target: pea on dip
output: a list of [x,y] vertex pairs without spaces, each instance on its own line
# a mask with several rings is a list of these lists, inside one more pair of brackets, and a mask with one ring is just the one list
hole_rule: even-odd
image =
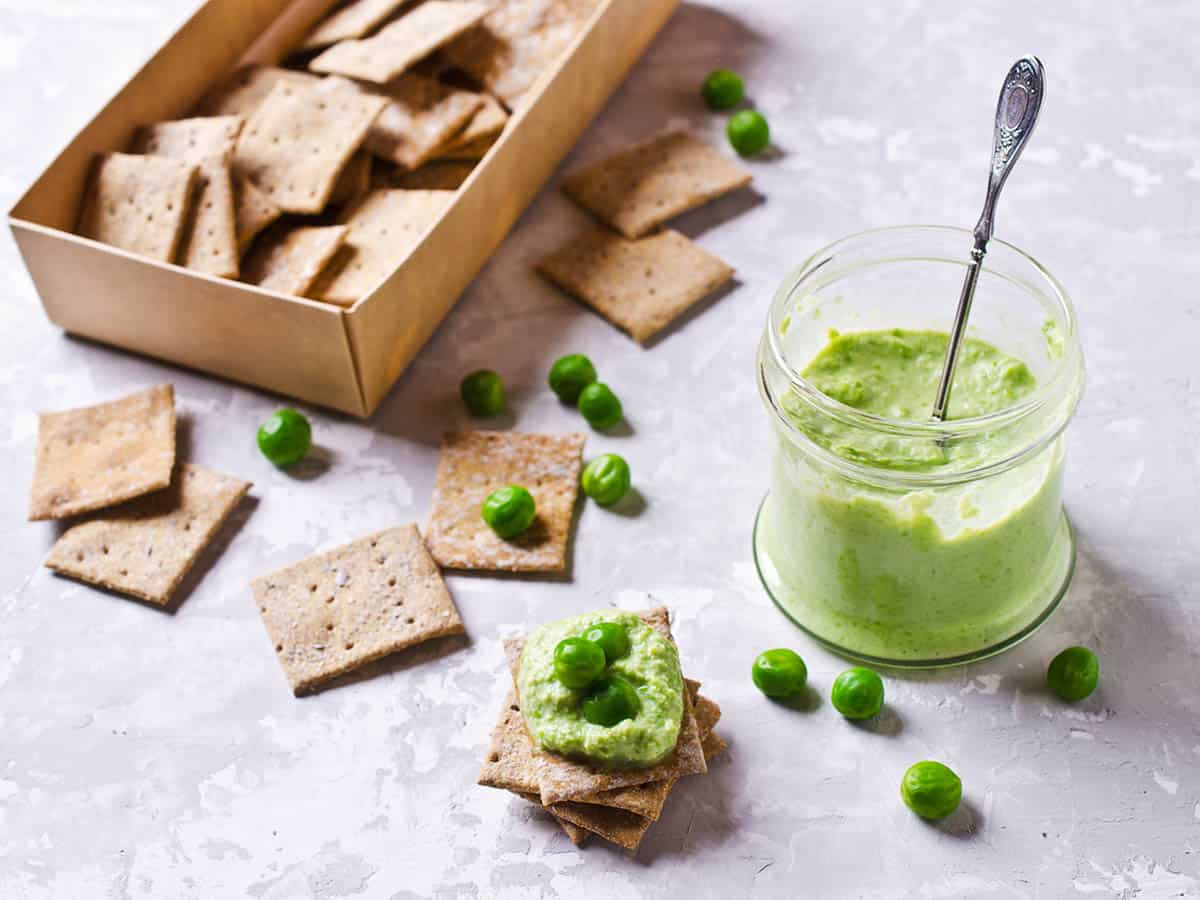
[[[517,683],[521,709],[530,735],[538,749],[586,759],[604,768],[638,768],[654,765],[671,753],[677,743],[684,709],[682,676],[676,647],[632,613],[608,609],[561,620],[540,627],[529,636],[522,651]],[[555,648],[561,641],[582,635],[588,628],[602,622],[611,622],[625,629],[629,639],[628,653],[608,663],[604,676],[625,679],[636,691],[638,702],[635,715],[608,727],[587,721],[580,710],[588,690],[568,688],[556,677],[554,665]]]
[[[1030,622],[1030,613],[1062,579],[1061,555],[1050,552],[1067,529],[1061,513],[1061,443],[987,477],[971,477],[1011,455],[1013,435],[987,430],[960,441],[898,435],[886,423],[928,421],[948,341],[946,333],[898,330],[831,333],[827,345],[806,365],[802,378],[825,395],[878,418],[870,427],[817,413],[794,394],[782,397],[783,413],[802,436],[835,458],[825,465],[786,440],[775,456],[772,491],[762,515],[758,540],[784,588],[776,599],[806,627],[829,642],[860,655],[899,660],[943,660],[1004,641]],[[965,340],[950,404],[951,419],[974,418],[1010,408],[1035,392],[1036,378],[1024,362],[981,340]],[[872,477],[858,477],[836,463],[841,458],[864,468]],[[926,487],[913,477],[933,476]]]

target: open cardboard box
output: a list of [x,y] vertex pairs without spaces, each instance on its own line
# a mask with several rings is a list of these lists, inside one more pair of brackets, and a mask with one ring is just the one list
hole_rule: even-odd
[[345,309],[202,274],[176,265],[157,262],[72,234],[91,162],[96,153],[125,149],[139,125],[187,116],[199,99],[244,62],[277,63],[332,6],[335,0],[208,0],[76,137],[10,211],[10,225],[50,320],[69,332],[363,417],[372,413],[596,113],[670,15],[679,0],[600,0],[593,16],[558,63],[543,74],[505,131],[409,257],[375,290]]

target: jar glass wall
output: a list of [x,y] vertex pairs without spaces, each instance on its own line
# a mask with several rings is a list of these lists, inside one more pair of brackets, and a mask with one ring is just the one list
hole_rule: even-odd
[[978,285],[968,335],[1025,364],[1037,385],[1004,409],[956,420],[952,395],[948,422],[886,417],[862,411],[824,394],[802,373],[834,335],[876,331],[945,332],[969,257],[971,233],[952,228],[902,227],[853,235],[817,252],[783,283],[772,303],[758,359],[759,388],[775,435],[770,488],[755,525],[755,554],[760,574],[775,603],[796,623],[837,652],[883,665],[944,666],[998,652],[1031,633],[1054,609],[1069,583],[1074,563],[1074,544],[1062,506],[1063,434],[1083,391],[1083,366],[1073,309],[1062,287],[1033,259],[1002,241],[992,241]]

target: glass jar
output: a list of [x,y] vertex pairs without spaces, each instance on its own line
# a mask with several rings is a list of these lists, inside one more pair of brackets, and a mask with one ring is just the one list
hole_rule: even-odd
[[[1035,260],[1011,245],[993,239],[979,279],[968,334],[1025,363],[1037,385],[1006,409],[955,420],[952,391],[949,421],[893,419],[855,409],[821,392],[801,374],[827,344],[831,330],[842,333],[894,329],[947,332],[973,242],[971,232],[952,228],[913,226],[877,230],[847,237],[815,253],[785,280],[772,301],[758,356],[759,389],[775,433],[770,488],[755,522],[754,551],[761,580],[780,609],[810,635],[843,655],[888,666],[928,667],[961,663],[1001,651],[1032,633],[1053,611],[1069,585],[1074,565],[1074,541],[1062,506],[1063,432],[1080,400],[1084,376],[1074,310],[1061,285]],[[919,465],[896,467],[895,459],[918,460]]]

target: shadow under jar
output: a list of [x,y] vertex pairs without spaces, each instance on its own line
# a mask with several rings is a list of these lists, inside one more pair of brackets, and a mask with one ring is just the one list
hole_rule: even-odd
[[[977,288],[963,361],[954,384],[963,418],[955,418],[956,394],[952,392],[947,422],[932,421],[933,384],[926,404],[882,414],[854,401],[873,384],[850,381],[855,390],[822,392],[811,369],[833,340],[871,336],[886,343],[893,334],[900,349],[892,373],[932,378],[941,362],[928,352],[907,362],[909,337],[942,347],[969,256],[971,232],[953,228],[915,226],[876,230],[845,238],[817,252],[783,283],[772,302],[758,357],[759,389],[775,432],[770,489],[755,522],[754,552],[761,579],[777,605],[791,620],[837,653],[887,666],[930,667],[955,664],[997,653],[1031,634],[1051,614],[1068,587],[1074,567],[1074,540],[1062,506],[1063,435],[1082,394],[1084,375],[1074,311],[1062,287],[1038,262],[1014,247],[993,239]],[[971,390],[1018,372],[1023,390],[1010,401],[976,415]]]

